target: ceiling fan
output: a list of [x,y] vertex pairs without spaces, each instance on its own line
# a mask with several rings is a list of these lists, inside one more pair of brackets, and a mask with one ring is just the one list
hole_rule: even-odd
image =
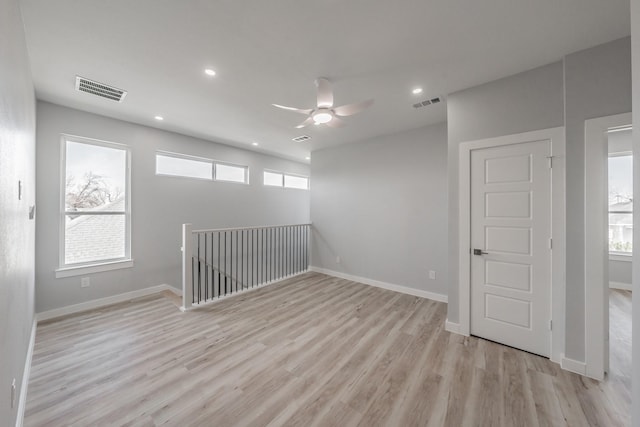
[[309,117],[295,128],[302,128],[311,124],[319,125],[324,124],[331,127],[341,127],[346,123],[339,118],[349,116],[356,114],[369,107],[375,102],[371,99],[351,104],[335,107],[333,105],[333,93],[330,82],[324,78],[318,78],[314,81],[317,88],[317,104],[316,108],[310,109],[302,109],[275,104],[271,104],[275,107],[303,114]]

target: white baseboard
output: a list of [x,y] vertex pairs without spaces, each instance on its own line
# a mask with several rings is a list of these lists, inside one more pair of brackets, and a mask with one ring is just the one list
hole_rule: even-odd
[[351,275],[344,273],[322,268],[311,266],[308,270],[320,273],[348,280],[357,282],[376,287],[397,292],[419,297],[446,303],[448,298],[447,295],[416,289],[400,285],[388,283],[367,278]]
[[632,291],[632,284],[620,282],[610,281],[609,284],[609,288],[613,289],[617,289],[624,290]]
[[181,295],[180,291],[174,287],[164,284],[138,290],[89,301],[43,312],[37,314],[37,322],[42,321],[80,312],[94,309],[109,305],[118,303],[145,296],[164,291],[170,291],[175,293]]
[[16,423],[16,427],[22,427],[24,419],[25,408],[26,406],[27,390],[32,362],[32,358],[34,349],[37,324],[37,317],[34,316],[27,353],[25,359],[22,381],[20,388]]
[[445,322],[445,330],[451,333],[465,335],[460,332],[460,327],[459,323],[450,322],[448,319]]
[[585,362],[578,361],[564,357],[562,354],[561,363],[561,368],[568,371],[581,375],[586,376],[586,366]]

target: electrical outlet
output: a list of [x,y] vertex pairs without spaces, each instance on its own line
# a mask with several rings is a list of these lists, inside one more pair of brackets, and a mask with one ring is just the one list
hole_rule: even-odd
[[338,256],[336,258],[336,264],[340,264],[341,262],[341,258],[342,257]]
[[11,408],[13,408],[15,407],[16,395],[16,380],[14,377],[11,386],[11,398],[10,396],[11,402]]
[[434,280],[436,279],[436,272],[433,270],[429,270],[429,279]]
[[90,287],[90,278],[88,277],[84,277],[82,278],[81,279],[81,287],[83,288]]

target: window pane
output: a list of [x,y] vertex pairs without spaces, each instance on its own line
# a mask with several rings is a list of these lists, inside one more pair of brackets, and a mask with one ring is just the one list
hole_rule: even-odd
[[122,258],[125,258],[125,215],[94,215],[86,214],[73,217],[68,215],[65,219],[65,264],[71,264]]
[[[609,196],[609,210],[630,210],[630,202],[633,197],[633,162],[631,154],[621,156],[610,156],[608,162]],[[629,209],[619,209],[613,205],[621,204],[629,204]]]
[[308,178],[304,177],[288,175],[284,175],[284,186],[287,188],[308,189]]
[[229,165],[216,163],[215,170],[215,179],[217,180],[244,183],[246,182],[246,167],[240,166]]
[[631,155],[620,155],[618,156],[610,156],[608,161],[609,197],[609,250],[616,252],[623,252],[632,253],[633,220],[633,182],[632,178],[633,174],[633,159]]
[[617,214],[609,213],[609,250],[617,252],[632,252],[633,230],[632,213],[615,213]]
[[280,188],[283,184],[283,175],[280,173],[276,173],[272,172],[264,171],[264,185],[273,186],[280,186]]
[[206,179],[211,180],[213,175],[212,170],[212,163],[207,161],[176,157],[167,155],[157,154],[156,157],[156,174],[177,176],[193,178]]
[[66,168],[65,199],[66,211],[111,210],[114,203],[121,205],[120,210],[124,211],[124,204],[126,184],[126,150],[83,143],[67,141],[66,146]]

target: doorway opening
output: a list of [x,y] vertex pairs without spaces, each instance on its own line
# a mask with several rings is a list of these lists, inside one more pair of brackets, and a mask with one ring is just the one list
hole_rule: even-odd
[[[610,380],[614,372],[630,378],[631,330],[631,297],[626,288],[630,288],[632,260],[632,214],[633,204],[632,181],[633,159],[631,155],[631,113],[586,120],[585,125],[585,323],[585,375],[602,381],[608,371]],[[619,363],[628,359],[629,370],[623,366],[628,362]],[[610,362],[616,364],[614,369],[610,369]],[[624,288],[614,290],[610,288]]]
[[607,130],[608,201],[608,284],[608,306],[609,333],[608,348],[608,367],[607,372],[609,381],[619,383],[631,393],[630,383],[631,373],[631,276],[633,253],[633,178],[632,133],[631,127],[621,127]]

